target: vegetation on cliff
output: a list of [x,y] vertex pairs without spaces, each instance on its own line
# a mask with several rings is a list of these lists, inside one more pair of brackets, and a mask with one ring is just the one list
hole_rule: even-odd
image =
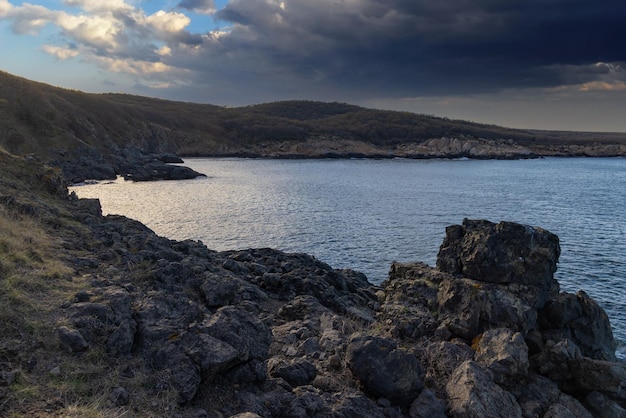
[[[177,102],[120,94],[90,94],[53,87],[0,72],[0,145],[15,155],[36,154],[45,161],[61,166],[67,160],[93,166],[100,170],[103,162],[119,169],[111,160],[120,156],[123,149],[130,147],[149,153],[172,153],[189,156],[342,157],[361,156],[365,157],[398,156],[417,158],[467,156],[481,158],[525,158],[529,155],[626,155],[626,133],[587,133],[522,130],[410,113],[369,109],[347,104],[304,101],[289,101],[234,108],[228,108],[212,105]],[[461,147],[455,151],[447,148],[424,148],[424,143],[441,138],[455,139],[459,141],[498,141],[523,149],[523,153],[492,153],[494,147],[481,147],[480,151],[468,152],[471,147]]]

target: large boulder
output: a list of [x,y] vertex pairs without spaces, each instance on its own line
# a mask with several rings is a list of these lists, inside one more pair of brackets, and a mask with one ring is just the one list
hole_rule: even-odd
[[549,301],[539,314],[539,322],[544,338],[556,341],[566,338],[572,340],[581,350],[584,356],[602,360],[616,361],[615,353],[617,345],[613,335],[608,317],[605,311],[582,290],[576,294],[562,293]]
[[475,357],[475,361],[480,365],[487,368],[494,374],[494,378],[497,383],[506,385],[507,382],[515,381],[528,375],[529,365],[528,348],[521,333],[512,331],[506,328],[497,328],[485,332],[478,342]]
[[395,340],[369,336],[356,336],[350,342],[347,349],[346,359],[351,371],[359,380],[367,392],[378,397],[384,397],[397,404],[407,406],[418,396],[423,387],[423,371],[415,356],[397,348]]
[[558,291],[558,283],[553,277],[560,253],[559,240],[557,236],[541,228],[510,222],[501,222],[497,224],[484,220],[472,220],[464,219],[462,225],[454,225],[446,228],[446,236],[437,256],[437,267],[442,271],[487,283],[524,285],[534,287],[539,290],[529,302],[531,306],[539,308],[543,306],[547,299]]
[[504,390],[493,381],[493,376],[490,371],[485,370],[473,361],[466,361],[454,371],[447,384],[446,389],[451,416],[461,418],[476,418],[489,417],[514,418],[523,416],[521,408],[512,394]]

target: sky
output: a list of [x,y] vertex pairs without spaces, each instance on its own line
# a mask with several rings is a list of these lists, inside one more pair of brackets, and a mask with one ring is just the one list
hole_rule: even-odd
[[44,0],[32,2],[0,0],[0,70],[36,81],[88,92],[117,92],[184,101],[232,106],[296,99],[346,102],[373,108],[399,110],[520,128],[626,132],[626,0],[147,0]]

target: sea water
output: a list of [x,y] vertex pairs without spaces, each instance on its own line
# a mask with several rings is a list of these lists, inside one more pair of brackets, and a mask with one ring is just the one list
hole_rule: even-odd
[[447,225],[462,223],[463,218],[513,221],[544,228],[559,236],[562,251],[556,276],[565,292],[584,290],[606,310],[619,343],[618,357],[626,358],[626,158],[547,158],[543,159],[508,161],[483,160],[312,160],[216,159],[190,159],[184,164],[208,176],[188,181],[136,183],[119,180],[71,188],[81,197],[100,198],[104,214],[121,214],[140,221],[159,234],[169,238],[201,240],[209,249],[218,250],[270,247],[290,252],[308,253],[336,268],[350,268],[364,272],[372,283],[385,280],[391,261],[420,261],[433,265]]

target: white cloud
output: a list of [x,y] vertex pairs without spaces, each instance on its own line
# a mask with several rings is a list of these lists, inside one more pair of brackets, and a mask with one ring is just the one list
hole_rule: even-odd
[[123,59],[99,56],[94,56],[89,59],[96,62],[101,66],[112,72],[123,73],[140,76],[148,76],[154,74],[161,74],[171,72],[178,72],[182,71],[174,67],[170,66],[161,62],[151,62],[132,59]]
[[165,12],[161,10],[146,17],[145,21],[147,25],[157,31],[157,33],[176,33],[184,30],[191,22],[190,18],[181,13],[175,12]]
[[134,8],[128,4],[123,0],[65,0],[64,2],[67,6],[71,6],[78,7],[89,13],[98,13],[114,11],[130,11]]
[[8,16],[11,11],[12,11],[13,7],[8,1],[9,0],[0,0],[0,18],[3,18]]
[[111,52],[118,47],[117,37],[123,28],[120,22],[109,17],[79,15],[77,16],[63,13],[58,16],[55,23],[61,28],[75,41],[91,47],[104,48]]
[[79,55],[79,51],[75,49],[60,47],[52,45],[46,45],[48,44],[42,46],[42,50],[47,53],[56,57],[57,59],[64,60],[75,57]]

